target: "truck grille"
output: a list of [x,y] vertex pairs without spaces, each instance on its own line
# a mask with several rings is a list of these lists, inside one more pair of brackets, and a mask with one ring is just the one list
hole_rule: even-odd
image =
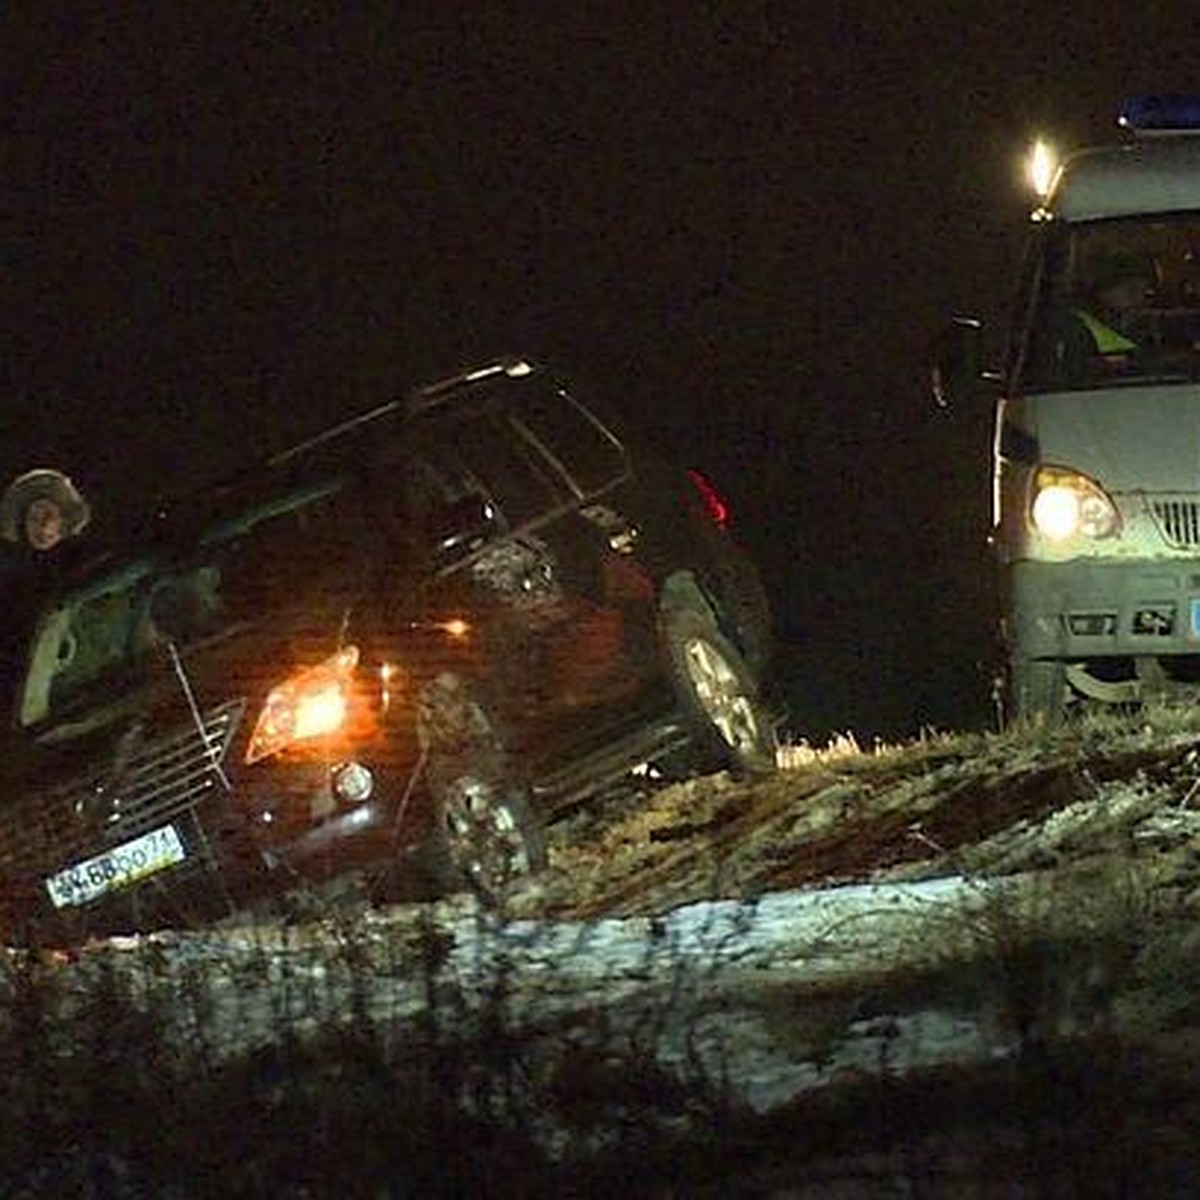
[[150,732],[132,744],[125,760],[46,792],[5,799],[0,830],[0,872],[8,881],[26,884],[62,866],[113,847],[172,821],[203,861],[209,857],[197,809],[221,784],[219,770],[245,706],[240,699],[215,708],[202,716],[203,734],[190,721],[159,737]]
[[1168,543],[1178,548],[1189,548],[1200,546],[1200,500],[1193,497],[1156,497],[1151,502],[1150,509],[1161,534]]

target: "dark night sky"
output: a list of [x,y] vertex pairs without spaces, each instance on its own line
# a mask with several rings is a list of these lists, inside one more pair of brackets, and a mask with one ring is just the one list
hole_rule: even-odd
[[1200,20],[1192,4],[995,5],[882,1],[834,4],[374,5],[370,22],[335,5],[11,5],[0,20],[3,72],[0,211],[4,234],[2,468],[10,474],[40,459],[63,463],[114,524],[152,497],[389,395],[406,385],[507,351],[554,357],[604,386],[643,425],[722,484],[773,592],[795,726],[815,736],[851,728],[867,739],[986,720],[980,659],[986,652],[987,412],[943,420],[927,400],[923,350],[941,322],[956,310],[1001,317],[1011,291],[1027,206],[1016,165],[1029,136],[1042,131],[1068,146],[1111,135],[1120,98],[1141,91],[1200,90]]

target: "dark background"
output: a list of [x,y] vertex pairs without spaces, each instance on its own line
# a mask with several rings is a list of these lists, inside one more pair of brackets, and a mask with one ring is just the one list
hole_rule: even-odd
[[9,475],[42,461],[63,465],[94,498],[101,533],[171,489],[188,485],[423,380],[508,352],[556,359],[604,387],[650,435],[711,475],[731,498],[739,531],[764,568],[777,612],[782,674],[796,731],[814,738],[852,729],[861,741],[988,722],[988,405],[949,417],[933,409],[926,384],[926,346],[948,315],[968,310],[998,323],[1009,303],[1029,202],[1018,168],[1031,136],[1042,132],[1065,148],[1112,136],[1120,99],[1139,92],[1200,90],[1200,21],[1191,5],[930,4],[881,1],[838,4],[458,4],[373,6],[370,20],[335,5],[10,5],[0,19],[2,266],[0,467]]

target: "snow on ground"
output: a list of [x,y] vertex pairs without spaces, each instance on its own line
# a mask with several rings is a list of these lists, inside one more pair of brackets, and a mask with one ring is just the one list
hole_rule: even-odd
[[[626,1045],[654,1029],[652,1051],[663,1069],[676,1072],[691,1061],[716,1077],[724,1073],[735,1098],[764,1111],[849,1072],[864,1073],[991,1057],[1012,1048],[971,1017],[937,1008],[848,1021],[839,1047],[813,1061],[797,1056],[795,1030],[779,1021],[779,1004],[802,1003],[804,994],[849,985],[854,989],[925,959],[924,930],[980,900],[979,886],[958,876],[914,883],[868,884],[771,894],[752,901],[700,901],[656,917],[500,921],[466,897],[420,909],[400,908],[361,914],[350,929],[341,921],[118,939],[92,946],[62,968],[76,975],[74,995],[86,994],[89,976],[102,969],[145,974],[140,986],[186,994],[200,966],[208,983],[205,1021],[218,1030],[222,1056],[242,1055],[278,1039],[282,1018],[293,1031],[324,1032],[370,1013],[373,1020],[399,1028],[421,1023],[433,994],[461,1021],[486,1019],[502,979],[507,1027],[525,1045],[560,1043],[602,1020],[605,1037]],[[181,1005],[178,1036],[192,1037],[193,1010]]]
[[762,1113],[849,1081],[893,1079],[951,1064],[963,1069],[1011,1059],[1031,1036],[1085,1032],[1097,1021],[1172,1020],[1191,1003],[1176,993],[1142,1004],[1156,969],[1178,990],[1179,973],[1160,939],[1192,924],[1200,887],[1200,764],[1196,724],[1190,713],[1156,722],[1093,726],[1029,738],[932,737],[907,746],[811,754],[770,780],[741,784],[722,775],[616,798],[607,811],[575,814],[552,830],[550,869],[517,888],[502,911],[487,911],[465,894],[432,904],[334,909],[306,924],[267,923],[112,940],[46,960],[58,978],[59,1020],[66,1029],[102,979],[123,978],[132,995],[176,997],[173,1037],[208,1041],[215,1056],[232,1060],[289,1038],[314,1037],[367,1020],[401,1044],[436,1019],[457,1030],[498,1030],[538,1063],[590,1050],[637,1056],[671,1074],[721,1080],[731,1099]]

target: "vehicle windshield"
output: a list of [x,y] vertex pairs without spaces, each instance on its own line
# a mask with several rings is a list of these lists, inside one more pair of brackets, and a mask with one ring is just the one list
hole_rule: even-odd
[[344,545],[350,539],[343,521],[328,519],[327,509],[342,507],[341,483],[333,481],[274,494],[233,515],[225,514],[198,525],[190,536],[175,536],[143,554],[113,565],[70,593],[56,598],[40,617],[29,646],[17,711],[19,723],[25,727],[72,717],[104,697],[150,658],[162,658],[169,643],[181,650],[276,616],[280,606],[313,593],[313,585],[337,569],[338,556],[330,552],[330,536]]
[[1020,382],[1025,391],[1061,390],[1197,379],[1200,375],[1200,214],[1189,214],[1114,220],[1060,226],[1051,232],[1033,280],[1033,296],[1024,349],[1019,365]]

